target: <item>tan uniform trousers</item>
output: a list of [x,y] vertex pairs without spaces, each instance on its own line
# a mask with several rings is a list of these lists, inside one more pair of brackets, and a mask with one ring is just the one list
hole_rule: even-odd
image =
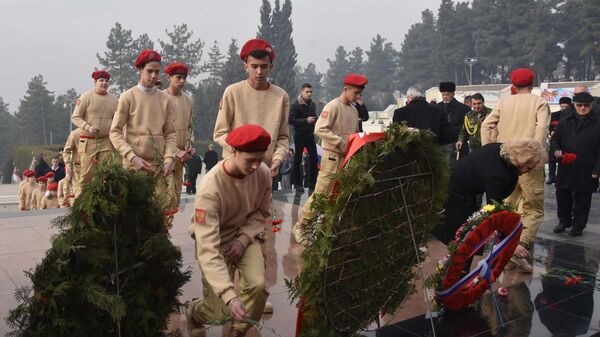
[[303,207],[299,221],[300,225],[304,225],[308,224],[312,216],[312,212],[311,207],[313,199],[313,195],[318,193],[329,194],[332,192],[335,182],[334,175],[339,172],[342,163],[345,156],[341,154],[327,150],[323,150],[320,170],[317,177],[314,193],[308,198]]
[[77,148],[80,160],[81,170],[79,180],[80,187],[85,186],[93,177],[93,172],[94,161],[99,162],[109,157],[112,153],[112,145],[108,137],[93,139],[84,138],[81,136]]
[[172,178],[168,180],[169,186],[168,190],[172,194],[171,199],[173,204],[171,208],[174,209],[179,207],[181,198],[183,179],[183,172],[184,164],[179,159],[175,158],[173,167],[173,171]]
[[[246,309],[247,317],[257,322],[261,318],[266,301],[269,294],[265,287],[265,264],[260,242],[256,242],[248,245],[242,257],[235,263],[226,262],[231,279],[233,280],[235,270],[239,271],[239,299]],[[231,316],[228,306],[224,302],[213,290],[204,276],[202,276],[203,292],[204,298],[195,300],[191,304],[193,318],[196,322],[206,324],[212,322],[222,322],[226,319]],[[252,327],[249,323],[245,323],[235,322],[232,327],[236,330],[241,331],[245,331]]]
[[513,192],[505,201],[519,211],[522,217],[522,221],[524,228],[520,240],[523,245],[530,246],[534,243],[539,227],[543,221],[544,215],[544,180],[543,165],[540,165],[528,173],[520,176],[518,180],[517,186]]
[[73,163],[72,168],[73,175],[72,180],[72,191],[75,197],[71,201],[71,205],[72,207],[74,201],[81,193],[82,192],[80,180],[81,168],[80,163]]

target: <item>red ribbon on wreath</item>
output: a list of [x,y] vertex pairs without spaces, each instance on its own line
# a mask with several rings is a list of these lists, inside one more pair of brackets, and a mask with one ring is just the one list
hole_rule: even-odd
[[[437,292],[437,297],[448,310],[457,311],[462,310],[478,300],[502,272],[506,265],[512,257],[518,244],[523,227],[520,221],[521,217],[517,213],[503,210],[492,214],[468,234],[458,247],[452,259],[451,265],[447,270],[442,283],[444,291]],[[461,278],[465,264],[488,240],[496,231],[503,239],[499,244],[495,246],[490,255],[479,263],[477,268],[465,276]]]
[[564,152],[560,163],[563,165],[570,165],[577,159],[577,155],[573,153]]

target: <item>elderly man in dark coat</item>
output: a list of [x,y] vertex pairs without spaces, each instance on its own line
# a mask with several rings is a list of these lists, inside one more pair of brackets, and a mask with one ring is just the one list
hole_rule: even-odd
[[397,123],[406,122],[407,126],[423,130],[428,130],[432,132],[436,135],[436,142],[441,145],[452,143],[456,141],[458,133],[454,133],[451,126],[441,110],[431,105],[426,101],[424,93],[420,86],[414,85],[409,88],[406,93],[407,99],[407,106],[394,110],[393,122]]
[[573,226],[568,235],[579,236],[587,224],[591,203],[591,197],[598,187],[598,178],[600,174],[600,120],[598,115],[592,112],[593,95],[585,92],[575,94],[573,98],[575,113],[562,117],[551,139],[551,151],[559,162],[556,184],[557,214],[560,222],[554,229],[554,233],[560,233]]
[[[453,130],[455,139],[457,138],[464,123],[465,116],[471,109],[466,105],[457,101],[454,97],[456,89],[455,83],[451,82],[441,82],[439,85],[439,90],[442,95],[442,102],[438,103],[437,106],[447,118]],[[448,146],[446,150],[451,159],[457,156],[454,154],[455,148],[454,144]],[[460,151],[460,156],[468,154],[469,150],[467,146],[463,146]]]

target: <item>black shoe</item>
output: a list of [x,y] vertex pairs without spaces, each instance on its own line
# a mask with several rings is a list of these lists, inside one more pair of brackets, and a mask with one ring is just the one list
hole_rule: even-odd
[[575,226],[577,227],[574,227],[570,230],[569,235],[570,236],[576,237],[577,236],[581,236],[583,231],[583,227]]
[[547,183],[545,184],[550,185],[555,184],[555,180],[553,179],[551,179],[545,182]]
[[554,233],[563,233],[566,229],[567,228],[571,227],[571,224],[569,224],[559,223],[553,230]]
[[301,186],[296,186],[295,191],[296,189],[296,192],[304,193],[305,191],[305,189]]

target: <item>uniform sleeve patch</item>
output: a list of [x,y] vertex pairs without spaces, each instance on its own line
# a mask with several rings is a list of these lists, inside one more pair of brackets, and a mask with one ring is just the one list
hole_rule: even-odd
[[321,116],[320,114],[321,118],[327,118],[329,113],[329,111],[322,111]]
[[194,219],[195,223],[201,224],[205,224],[206,211],[203,209],[195,209],[195,214]]
[[79,106],[81,101],[80,99],[77,99],[75,102],[77,106]]

